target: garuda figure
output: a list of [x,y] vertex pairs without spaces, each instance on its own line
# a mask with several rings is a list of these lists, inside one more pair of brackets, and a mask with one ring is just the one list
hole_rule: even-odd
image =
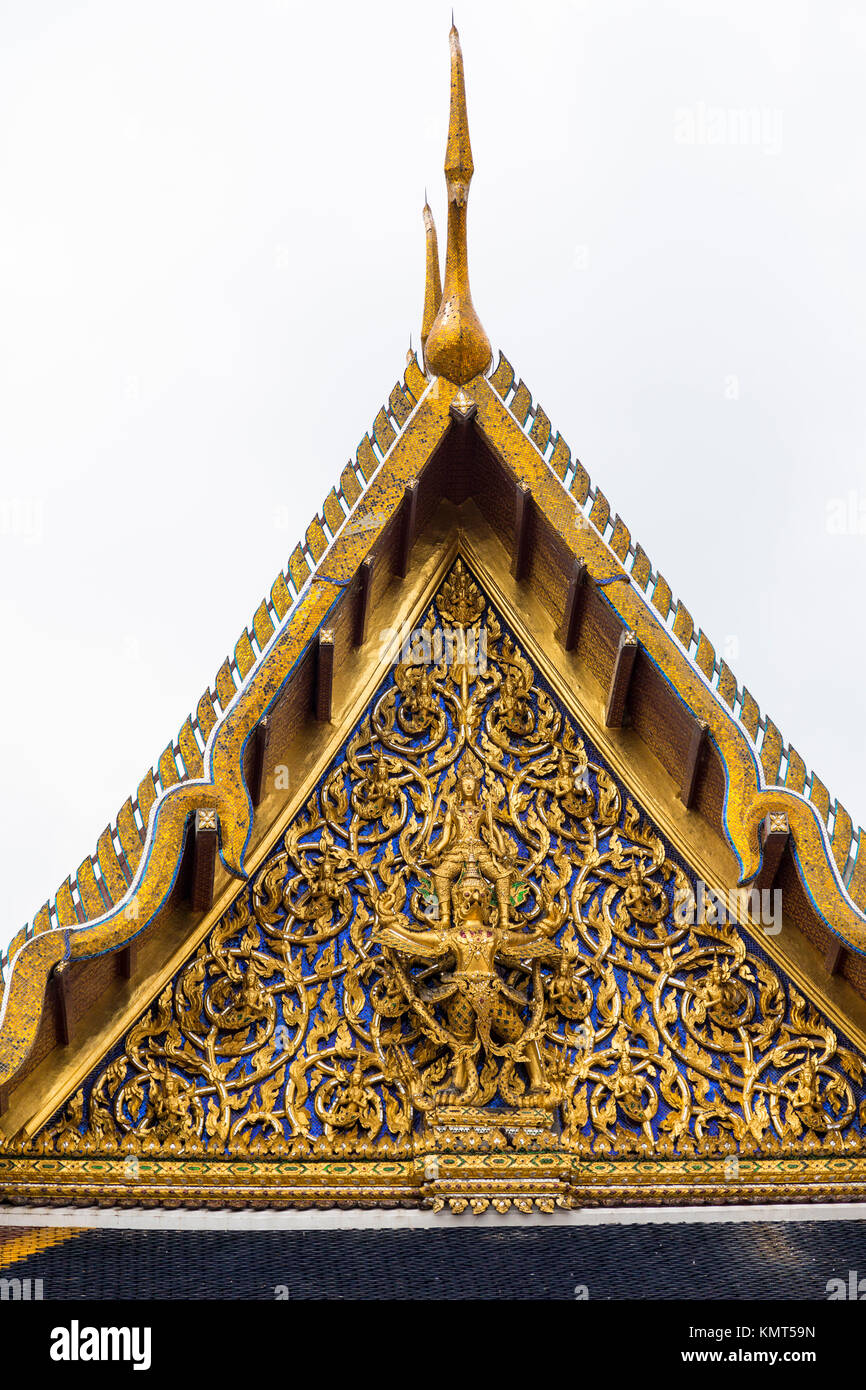
[[404,957],[454,964],[443,972],[442,985],[435,990],[436,1003],[443,1003],[447,1030],[429,1027],[433,1017],[423,998],[416,996],[414,1013],[422,1031],[442,1042],[445,1031],[454,1053],[453,1084],[458,1094],[472,1090],[472,1062],[482,1046],[489,1055],[495,1042],[525,1064],[531,1093],[547,1090],[541,1047],[521,1012],[530,1001],[510,985],[497,968],[497,963],[507,968],[545,960],[558,961],[561,951],[547,935],[513,927],[509,922],[514,880],[515,857],[509,840],[495,824],[490,803],[482,803],[480,778],[472,772],[462,774],[448,803],[441,837],[428,848],[435,894],[433,919],[427,928],[415,929],[407,917],[379,901],[377,938]]

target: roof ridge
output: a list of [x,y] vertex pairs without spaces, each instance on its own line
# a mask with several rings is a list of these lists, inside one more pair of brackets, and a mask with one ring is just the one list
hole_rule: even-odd
[[0,954],[0,992],[6,967],[25,940],[56,927],[73,927],[100,917],[120,902],[134,879],[146,838],[151,812],[160,795],[171,786],[203,776],[203,756],[212,730],[225,712],[277,629],[291,615],[317,566],[365,492],[429,383],[410,349],[402,381],[398,381],[359,444],[355,456],[343,468],[338,484],[329,490],[320,513],[315,515],[264,599],[217,672],[214,689],[207,688],[177,734],[120,809],[113,824],[109,823],[98,839],[95,852],[88,854],[74,873],[69,875],[29,923],[19,930]]
[[533,404],[531,393],[522,378],[517,381],[512,365],[500,350],[498,364],[488,380],[502,402],[618,559],[640,591],[644,594],[692,664],[698,669],[754,744],[767,786],[780,786],[808,797],[828,830],[835,862],[852,899],[866,910],[866,848],[861,856],[859,847],[866,846],[866,834],[860,826],[856,831],[847,809],[834,797],[832,805],[827,787],[813,770],[810,774],[797,750],[787,743],[771,718],[761,715],[757,702],[745,686],[740,686],[733,672],[701,628],[696,631],[691,614],[680,599],[676,599],[660,571],[655,571],[642,545],[632,540],[629,528],[618,513],[613,514],[607,498],[599,487],[593,487],[588,473],[558,431],[555,435],[549,418],[539,403]]

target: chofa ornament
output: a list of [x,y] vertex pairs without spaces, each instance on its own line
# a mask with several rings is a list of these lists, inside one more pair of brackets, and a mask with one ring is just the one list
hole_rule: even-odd
[[695,892],[689,872],[610,773],[525,654],[465,564],[457,560],[422,619],[418,642],[391,668],[334,762],[296,815],[282,841],[169,986],[34,1143],[43,1154],[200,1153],[220,1157],[397,1156],[429,1151],[437,1134],[465,1148],[511,1143],[597,1158],[639,1153],[682,1158],[703,1154],[861,1151],[861,1059],[732,922],[678,922],[672,909]]

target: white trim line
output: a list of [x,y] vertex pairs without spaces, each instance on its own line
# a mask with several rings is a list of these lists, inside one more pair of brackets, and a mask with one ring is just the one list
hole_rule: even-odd
[[489,1211],[479,1216],[415,1209],[353,1210],[172,1210],[133,1208],[12,1207],[0,1209],[0,1227],[78,1227],[119,1230],[219,1230],[223,1231],[292,1230],[335,1230],[466,1229],[541,1226],[581,1226],[814,1221],[866,1221],[866,1202],[860,1203],[682,1207],[591,1208],[524,1215],[513,1209],[505,1214]]

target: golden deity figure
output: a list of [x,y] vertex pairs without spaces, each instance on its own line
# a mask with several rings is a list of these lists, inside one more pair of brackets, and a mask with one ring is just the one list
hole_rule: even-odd
[[827,1117],[822,1103],[820,1074],[813,1053],[808,1052],[799,1071],[795,1093],[791,1098],[791,1106],[808,1126],[820,1133],[828,1128]]
[[646,861],[635,858],[629,863],[623,897],[623,903],[630,915],[637,921],[648,923],[660,921],[667,911],[667,899],[662,887],[648,879]]
[[397,712],[399,723],[404,732],[415,735],[422,733],[429,729],[436,719],[439,709],[436,697],[435,676],[425,661],[419,664],[408,661],[401,661],[395,671],[395,682],[400,692],[401,697]]
[[[489,1049],[493,1040],[512,1046],[526,1066],[532,1093],[547,1090],[541,1049],[536,1038],[529,1038],[521,1051],[519,1044],[529,1028],[519,1010],[529,1002],[507,984],[496,965],[517,966],[532,960],[558,960],[561,952],[549,936],[508,926],[513,854],[494,822],[490,803],[482,806],[479,779],[473,772],[460,777],[456,794],[448,805],[442,834],[432,854],[435,866],[432,876],[439,907],[438,918],[427,929],[413,930],[401,913],[380,913],[379,941],[403,954],[431,960],[453,959],[453,970],[444,976],[445,992],[440,994],[450,1035],[457,1041],[453,1084],[459,1093],[470,1086],[470,1055],[477,1040]],[[496,892],[496,907],[492,902],[492,884]]]
[[352,1066],[346,1066],[338,1070],[318,1095],[316,1109],[328,1132],[335,1130],[347,1130],[355,1126],[365,1129],[376,1129],[380,1119],[375,1095],[365,1074],[365,1059],[359,1051]]
[[392,784],[387,764],[381,748],[379,748],[355,792],[353,803],[364,820],[375,820],[383,816],[395,798],[395,790]]
[[566,811],[580,818],[586,817],[593,811],[594,800],[585,762],[575,766],[565,749],[560,746],[557,753],[555,767],[547,782],[551,793]]
[[303,920],[317,920],[330,917],[334,906],[341,896],[343,885],[340,875],[342,855],[335,849],[331,835],[325,830],[322,834],[320,843],[321,857],[317,864],[307,863],[304,867],[304,876],[309,884],[305,900],[293,907],[294,915]]
[[557,754],[556,765],[551,781],[551,790],[556,799],[563,800],[571,796],[575,790],[576,780],[570,760],[564,749],[560,747]]
[[701,1021],[709,1014],[718,1022],[724,1025],[736,1025],[738,1009],[742,1004],[745,993],[744,987],[732,977],[732,963],[714,954],[710,970],[694,987],[696,1020]]
[[622,1021],[618,1027],[611,1045],[611,1051],[617,1060],[616,1070],[609,1083],[611,1093],[629,1119],[641,1123],[647,1118],[641,1102],[646,1085],[637,1074],[629,1052],[628,1033]]
[[229,1028],[245,1028],[252,1024],[259,1022],[268,1011],[270,997],[263,989],[257,969],[251,958],[248,956],[245,969],[241,971],[238,991],[231,1003]]
[[438,905],[439,918],[446,929],[450,922],[452,884],[472,866],[495,885],[500,924],[507,925],[511,895],[513,852],[502,831],[495,825],[490,802],[482,806],[479,777],[472,772],[460,775],[457,794],[449,800],[441,836],[430,852],[433,867],[432,878]]
[[189,1109],[189,1089],[171,1069],[167,1066],[151,1091],[151,1130],[159,1139],[173,1139],[190,1132],[194,1128]]

